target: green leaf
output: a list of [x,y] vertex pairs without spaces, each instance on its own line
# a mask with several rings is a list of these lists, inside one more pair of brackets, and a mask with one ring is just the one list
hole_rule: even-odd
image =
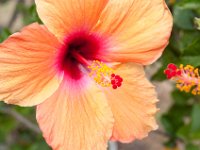
[[199,38],[197,39],[196,39],[190,43],[191,44],[187,46],[189,47],[185,47],[184,51],[184,55],[191,56],[195,56],[200,55],[200,34],[199,33]]
[[177,136],[180,138],[186,140],[184,141],[189,141],[190,139],[190,131],[191,125],[189,124],[187,125],[181,126],[179,130],[177,132]]
[[0,0],[0,3],[4,3],[8,2],[8,0]]
[[184,31],[183,33],[183,31],[179,33],[179,37],[177,41],[176,41],[178,46],[181,53],[182,54],[185,56],[195,56],[200,55],[200,32],[196,31]]
[[193,132],[200,132],[200,104],[197,104],[193,106],[192,114],[192,118],[190,119],[192,119],[191,130]]
[[50,150],[50,149],[47,144],[43,141],[44,142],[40,141],[42,142],[38,142],[31,145],[31,147],[27,150],[41,150],[39,149],[44,150]]
[[185,106],[179,105],[172,105],[172,106],[169,110],[168,112],[163,115],[162,114],[161,121],[161,122],[168,134],[169,134],[173,137],[177,136],[176,135],[176,133],[180,128],[180,127],[184,125],[184,122],[183,121],[185,116],[187,116],[190,112],[191,108],[187,106],[183,105]]
[[200,1],[198,0],[183,0],[181,1],[177,4],[177,5],[182,8],[187,9],[199,9],[200,7]]
[[17,122],[13,119],[14,118],[4,113],[0,113],[0,141],[4,141],[6,136],[10,134],[12,131],[13,130],[17,127]]
[[184,9],[183,8],[178,6],[177,4],[174,8],[173,12],[174,16],[174,24],[180,28],[183,29],[189,30],[193,30],[195,29],[193,24],[193,20],[196,15],[195,14],[192,10]]
[[188,104],[188,100],[193,96],[191,94],[183,92],[181,92],[177,89],[172,92],[172,97],[176,104],[179,105],[187,105]]
[[184,64],[185,65],[189,64],[195,67],[196,67],[200,66],[200,55],[198,56],[185,56],[180,58],[180,63]]
[[167,115],[163,115],[160,120],[163,126],[167,132],[168,133],[171,135],[174,135],[175,134],[173,125],[171,121],[169,120],[171,120],[169,116]]
[[11,35],[11,33],[9,29],[7,28],[3,28],[5,29],[0,30],[0,42],[5,41],[3,40],[7,39],[7,37]]
[[200,121],[199,117],[200,111],[200,104],[195,104],[194,106],[193,104],[192,115],[187,117],[191,117],[191,121],[190,123],[183,126],[178,130],[177,135],[179,137],[185,140],[185,141],[189,141],[198,140],[200,139]]
[[194,140],[199,140],[200,138],[200,132],[199,131],[197,132],[191,132],[190,130],[190,137],[191,141]]
[[165,146],[170,149],[175,149],[177,146],[176,138],[171,138],[166,142],[164,144]]
[[187,144],[185,149],[188,150],[200,150],[199,146],[195,145],[190,143],[191,144]]
[[42,22],[39,17],[36,10],[36,5],[34,4],[30,5],[32,6],[27,7],[26,5],[22,4],[18,4],[18,8],[21,13],[22,13],[23,19],[24,24],[27,25],[34,22],[42,23]]

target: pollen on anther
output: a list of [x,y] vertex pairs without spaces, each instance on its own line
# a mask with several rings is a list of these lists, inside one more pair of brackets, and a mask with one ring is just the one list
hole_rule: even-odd
[[108,87],[112,86],[113,89],[116,89],[121,86],[123,81],[122,77],[119,77],[121,76],[115,74],[113,69],[104,63],[97,60],[94,60],[90,66],[88,66],[88,68],[90,71],[89,76],[94,79],[94,81],[98,84],[103,87]]
[[190,92],[195,95],[200,94],[200,81],[199,70],[197,67],[196,70],[193,66],[189,65],[183,66],[182,63],[179,67],[179,69],[176,65],[172,64],[169,64],[164,72],[166,75],[168,79],[172,79],[172,80],[176,81],[176,87],[181,91]]

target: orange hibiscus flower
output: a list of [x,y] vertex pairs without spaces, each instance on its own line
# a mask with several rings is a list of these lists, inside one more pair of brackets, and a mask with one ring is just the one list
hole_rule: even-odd
[[165,0],[52,0],[36,0],[37,10],[40,17],[45,25],[40,25],[36,23],[30,25],[24,28],[19,32],[12,35],[0,45],[0,99],[7,103],[23,106],[30,106],[37,105],[37,120],[47,142],[54,150],[106,150],[108,140],[117,140],[123,142],[129,142],[135,139],[140,139],[147,136],[148,132],[157,128],[154,116],[157,110],[155,104],[157,100],[154,87],[145,77],[142,65],[146,65],[155,61],[162,53],[168,42],[172,26],[172,17],[164,1]]

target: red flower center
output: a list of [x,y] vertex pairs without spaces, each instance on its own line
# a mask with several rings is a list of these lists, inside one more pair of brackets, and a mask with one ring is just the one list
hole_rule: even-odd
[[59,52],[58,61],[58,66],[60,71],[64,71],[65,76],[67,76],[75,80],[79,80],[82,77],[84,70],[87,66],[87,61],[98,60],[99,60],[99,52],[102,51],[103,44],[102,40],[103,41],[101,37],[95,34],[92,34],[88,32],[84,31],[80,31],[71,34],[65,38],[64,43]]
[[64,71],[64,77],[66,81],[72,81],[69,79],[72,79],[76,81],[80,80],[84,74],[86,74],[98,84],[103,87],[110,87],[110,86],[114,89],[116,89],[122,85],[123,80],[121,76],[114,74],[114,70],[110,67],[104,62],[103,61],[101,57],[102,56],[101,54],[105,52],[106,48],[106,45],[105,38],[96,34],[84,31],[78,31],[80,32],[75,32],[66,37],[61,48],[60,48],[58,52],[58,56],[56,64],[57,67],[58,65],[59,72],[63,73]]

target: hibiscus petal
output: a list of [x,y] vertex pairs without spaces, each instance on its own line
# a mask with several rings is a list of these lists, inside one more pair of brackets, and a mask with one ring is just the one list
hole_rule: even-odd
[[162,53],[168,42],[172,27],[172,17],[170,12],[166,5],[164,0],[110,0],[101,15],[98,23],[93,29],[94,31],[103,33],[111,37],[111,41],[113,46],[108,49],[108,53],[102,54],[105,60],[112,61],[126,62],[130,62],[130,61],[142,64],[148,64],[154,62]]
[[82,28],[86,28],[90,29],[97,21],[99,17],[100,13],[105,6],[108,0],[35,0],[36,2],[37,10],[40,17],[49,30],[57,36],[61,38],[70,32],[77,29]]
[[154,117],[157,110],[155,103],[159,100],[157,100],[154,87],[150,83],[145,77],[144,71],[142,66],[132,63],[127,64],[123,64],[118,66],[115,73],[120,75],[123,79],[122,86],[115,90],[111,89],[112,90],[105,90],[109,104],[112,110],[114,117],[115,121],[114,125],[113,134],[111,140],[118,140],[122,142],[129,142],[135,139],[140,139],[147,136],[148,132],[157,128],[157,126]]
[[108,139],[111,137],[113,124],[113,118],[112,113],[108,105],[104,94],[97,88],[95,84],[91,84],[86,86],[82,90],[82,85],[78,84],[67,84],[63,82],[62,84],[55,94],[49,98],[41,104],[37,106],[37,120],[45,138],[48,144],[55,150],[105,150],[106,148]]
[[35,23],[26,27],[20,32],[14,34],[10,36],[7,40],[0,44],[0,99],[10,104],[14,104],[24,106],[30,106],[35,105],[40,103],[55,92],[58,87],[60,82],[58,77],[56,75],[56,70],[53,63],[55,52],[59,44],[57,39],[43,26],[42,26]]

